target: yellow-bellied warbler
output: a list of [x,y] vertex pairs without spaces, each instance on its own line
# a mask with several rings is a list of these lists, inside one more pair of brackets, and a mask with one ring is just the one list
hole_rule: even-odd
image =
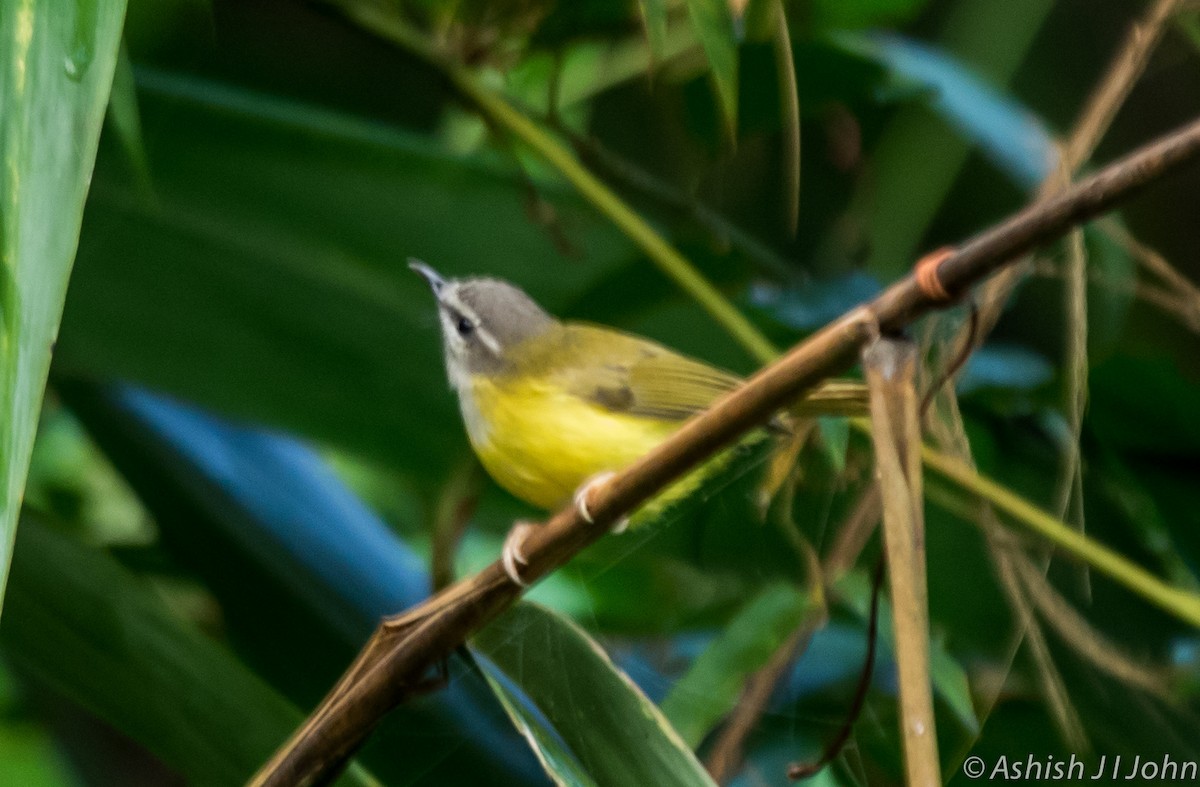
[[[410,267],[425,278],[436,298],[449,380],[457,394],[470,443],[487,472],[516,498],[545,509],[557,509],[574,498],[587,519],[587,489],[655,447],[688,419],[743,382],[738,376],[682,355],[648,339],[601,326],[561,321],[549,314],[522,290],[504,280],[482,277],[447,279],[422,262],[410,259]],[[807,415],[837,414],[862,410],[863,394],[860,384],[833,382],[809,395],[793,412]],[[634,514],[635,521],[652,518],[667,503],[693,489],[709,464],[673,485]],[[524,563],[519,547],[529,525],[522,523],[515,526],[505,543],[504,565],[513,581],[523,585],[518,566]]]

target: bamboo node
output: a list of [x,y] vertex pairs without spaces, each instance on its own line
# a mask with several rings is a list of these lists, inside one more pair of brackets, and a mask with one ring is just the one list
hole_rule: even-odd
[[943,283],[938,272],[939,265],[953,255],[957,250],[951,246],[945,246],[927,254],[919,260],[914,267],[914,276],[919,289],[931,300],[937,302],[948,302],[953,298]]

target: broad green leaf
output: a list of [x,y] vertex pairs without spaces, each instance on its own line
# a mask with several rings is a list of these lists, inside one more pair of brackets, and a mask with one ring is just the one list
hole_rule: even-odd
[[766,588],[751,600],[707,648],[696,659],[688,671],[675,685],[662,704],[662,712],[689,746],[697,747],[708,733],[737,703],[748,677],[767,663],[773,654],[801,623],[811,607],[809,596],[791,585],[780,584]]
[[8,0],[0,5],[0,425],[0,593],[2,597],[40,404],[79,234],[79,226],[116,59],[125,0]]
[[690,18],[706,54],[718,97],[718,101],[730,138],[736,135],[738,95],[738,48],[729,5],[723,0],[686,0]]
[[[300,713],[223,649],[174,618],[154,590],[101,553],[28,518],[22,524],[12,575],[8,613],[0,630],[0,643],[8,659],[130,736],[197,785],[243,784],[302,720]],[[370,784],[374,781],[355,768],[343,781],[347,784]]]
[[560,785],[712,785],[710,777],[663,715],[611,661],[598,644],[573,623],[555,613],[530,603],[521,603],[474,637],[472,646],[480,655],[480,666],[521,732],[528,738],[549,773]]

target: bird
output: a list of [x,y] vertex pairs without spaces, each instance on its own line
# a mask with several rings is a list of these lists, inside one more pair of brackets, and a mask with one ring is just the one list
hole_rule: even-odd
[[[487,276],[447,279],[421,260],[409,259],[409,267],[426,280],[436,301],[449,384],[457,395],[468,439],[482,466],[497,483],[515,497],[541,509],[555,510],[573,501],[589,522],[588,492],[668,438],[683,422],[744,382],[738,376],[682,354],[649,339],[603,326],[556,319],[514,283]],[[853,383],[843,389],[834,384],[804,400],[809,414],[842,412],[862,401],[861,387]],[[519,566],[527,564],[520,547],[533,524],[519,521],[507,536],[501,561],[511,581],[523,587]],[[634,514],[661,510],[663,500],[677,499],[693,487],[700,470],[678,482]],[[613,528],[624,529],[628,517]]]

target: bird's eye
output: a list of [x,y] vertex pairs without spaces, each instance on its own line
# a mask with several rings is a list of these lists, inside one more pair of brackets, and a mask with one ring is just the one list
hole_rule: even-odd
[[462,336],[468,336],[474,331],[475,326],[467,317],[459,317],[457,324],[457,331]]

